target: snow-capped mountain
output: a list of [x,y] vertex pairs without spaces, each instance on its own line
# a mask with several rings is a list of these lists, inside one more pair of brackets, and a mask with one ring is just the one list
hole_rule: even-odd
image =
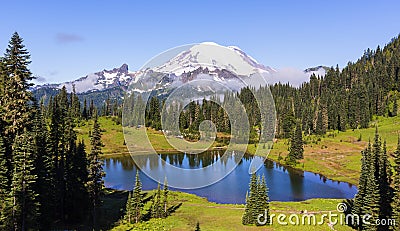
[[110,70],[105,70],[98,72],[89,74],[85,76],[73,81],[56,84],[50,84],[40,85],[36,86],[33,90],[45,88],[51,88],[60,89],[64,86],[66,87],[67,91],[71,92],[74,85],[76,93],[83,93],[93,91],[99,91],[108,89],[116,87],[125,87],[129,85],[132,80],[135,76],[135,73],[129,73],[127,64],[123,64],[121,67]]
[[182,52],[162,65],[152,68],[153,72],[172,73],[178,76],[182,75],[184,73],[189,73],[197,70],[198,69],[207,67],[208,71],[222,70],[226,70],[242,76],[248,76],[256,72],[269,73],[276,71],[271,68],[258,63],[255,59],[248,55],[239,48],[234,46],[225,47],[212,42],[204,42],[191,47],[187,50]]
[[117,87],[124,89],[131,85],[136,86],[138,92],[157,90],[169,86],[178,86],[183,83],[197,79],[209,78],[208,79],[229,85],[234,88],[239,87],[238,82],[239,78],[247,77],[249,79],[257,73],[266,76],[270,75],[276,72],[273,68],[262,65],[239,48],[234,46],[225,47],[211,42],[206,42],[189,46],[184,49],[162,63],[154,62],[135,72],[129,72],[127,64],[123,64],[121,67],[89,74],[76,80],[57,84],[48,84],[36,86],[33,90],[44,89],[42,88],[61,89],[64,85],[68,91],[72,91],[74,85],[76,93],[84,93],[98,91],[102,91]]
[[[198,92],[212,92],[214,93],[226,91],[228,87],[230,90],[237,91],[245,86],[251,85],[257,87],[266,83],[265,78],[277,71],[271,68],[258,63],[255,59],[248,55],[239,48],[232,46],[227,47],[219,45],[215,43],[206,42],[194,45],[188,45],[169,52],[170,58],[160,64],[158,57],[150,61],[142,70],[137,73],[137,77],[130,85],[132,91],[141,92],[147,92],[155,90],[160,94],[164,94],[184,84],[197,80],[197,83],[193,85],[191,90]],[[162,54],[160,57],[165,58]]]

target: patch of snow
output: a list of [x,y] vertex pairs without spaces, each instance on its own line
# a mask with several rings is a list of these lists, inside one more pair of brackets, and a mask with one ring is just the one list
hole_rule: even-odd
[[117,73],[113,73],[112,71],[112,73],[104,72],[104,74],[103,74],[106,79],[114,79],[115,78]]
[[132,90],[132,91],[140,93],[148,92],[147,91],[136,88]]

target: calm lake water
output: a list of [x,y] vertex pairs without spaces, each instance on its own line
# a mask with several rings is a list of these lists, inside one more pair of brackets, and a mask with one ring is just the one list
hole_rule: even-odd
[[[266,160],[263,166],[256,172],[259,174],[264,174],[269,188],[269,196],[271,201],[300,201],[312,198],[353,198],[357,191],[357,187],[348,183],[333,181],[328,179],[318,174],[296,170],[289,168],[285,168],[272,161]],[[221,203],[245,203],[245,198],[250,179],[248,172],[250,164],[253,158],[261,158],[252,156],[245,154],[236,169],[219,182],[203,188],[186,190],[178,189],[182,191],[195,194],[202,197],[206,197],[210,201]],[[104,159],[104,169],[106,173],[105,182],[106,187],[123,190],[131,190],[133,187],[137,167],[130,156],[120,156]],[[196,155],[188,154],[162,154],[161,157],[168,162],[176,166],[183,168],[198,168],[212,164],[224,164],[221,162],[215,162],[223,153],[218,151],[214,151]],[[157,183],[148,177],[142,172],[140,176],[144,190],[150,190],[157,188]],[[150,167],[158,172],[162,166],[155,164]],[[227,158],[234,158],[233,155]]]

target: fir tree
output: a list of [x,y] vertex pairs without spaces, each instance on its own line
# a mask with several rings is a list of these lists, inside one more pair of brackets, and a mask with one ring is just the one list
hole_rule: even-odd
[[52,105],[49,105],[50,119],[49,128],[50,126],[49,135],[49,151],[51,155],[52,166],[51,167],[50,177],[53,178],[51,190],[52,194],[49,200],[53,202],[53,211],[51,211],[52,215],[59,219],[63,217],[62,214],[63,207],[60,202],[63,201],[62,194],[60,185],[63,179],[61,175],[60,168],[61,164],[60,163],[61,159],[60,156],[63,155],[62,150],[63,145],[62,144],[62,137],[64,133],[63,126],[63,119],[66,117],[62,115],[62,111],[60,105],[59,98],[58,94],[52,101]]
[[303,155],[304,151],[303,144],[302,133],[301,124],[298,122],[296,126],[295,133],[295,150],[296,152],[294,154],[297,160],[298,159],[303,159]]
[[24,230],[37,229],[38,206],[37,199],[37,195],[34,189],[34,185],[37,179],[37,175],[34,174],[34,154],[32,134],[25,131],[24,133],[16,137],[14,145],[14,171],[12,181],[11,190],[12,210],[10,214],[12,221],[14,230]]
[[91,150],[88,156],[88,177],[87,186],[89,194],[92,211],[93,226],[95,227],[97,226],[96,219],[97,208],[101,205],[101,197],[104,181],[103,183],[103,178],[105,174],[102,167],[103,163],[99,156],[102,154],[101,147],[102,149],[101,135],[100,124],[98,123],[96,110],[94,110],[94,122],[91,139]]
[[[80,222],[86,218],[89,206],[89,196],[88,191],[86,187],[86,183],[88,180],[88,163],[87,154],[85,150],[85,145],[83,141],[84,140],[80,140],[73,151],[72,150],[70,164],[68,174],[69,174],[68,179],[69,190],[68,195],[68,200],[69,207],[68,207],[70,219],[69,220],[73,222]],[[74,143],[76,141],[71,141]]]
[[261,187],[261,180],[260,176],[257,176],[257,185],[255,195],[255,202],[253,206],[253,224],[260,225],[257,221],[258,215],[260,214],[264,214],[262,198],[262,194],[263,194]]
[[[6,230],[7,227],[5,225],[8,219],[7,215],[8,214],[3,211],[7,211],[7,203],[9,200],[9,185],[7,184],[8,180],[6,158],[5,149],[3,143],[3,138],[4,137],[0,136],[0,230]],[[1,134],[1,129],[0,132]]]
[[[378,160],[378,183],[380,198],[380,213],[379,217],[382,221],[384,219],[389,220],[392,216],[392,209],[391,205],[393,196],[392,193],[392,189],[390,185],[391,183],[391,169],[389,169],[390,164],[388,159],[386,147],[386,141],[384,141],[382,150],[381,151]],[[378,227],[379,231],[388,228],[382,225]]]
[[253,173],[250,182],[249,187],[249,191],[246,195],[246,202],[245,211],[242,217],[242,224],[247,225],[252,224],[261,225],[263,224],[258,223],[258,217],[260,214],[263,216],[267,215],[268,216],[263,218],[266,219],[266,224],[269,224],[269,205],[268,188],[266,184],[265,177],[257,177],[256,173]]
[[50,151],[52,155],[52,161],[54,162],[51,173],[54,178],[53,189],[54,190],[53,197],[54,202],[55,216],[65,222],[68,215],[68,208],[69,203],[68,199],[70,178],[69,173],[71,153],[75,147],[76,136],[73,127],[71,115],[71,110],[67,92],[65,86],[64,86],[58,95],[54,98],[53,103],[50,125],[49,139],[50,147]]
[[296,160],[301,159],[303,159],[303,155],[304,151],[303,144],[302,133],[301,126],[299,122],[297,122],[295,130],[292,134],[292,136],[290,140],[290,144],[289,153],[286,160],[287,164],[292,165],[296,164]]
[[[258,210],[257,214],[262,214],[265,216],[267,216],[263,218],[266,219],[266,224],[268,224],[270,223],[269,210],[269,200],[268,191],[269,191],[266,183],[265,176],[263,175],[259,184],[258,189],[258,203],[261,205],[259,211]],[[257,223],[257,225],[261,225],[259,224]]]
[[373,162],[372,162],[369,167],[369,172],[367,180],[367,186],[365,202],[366,203],[363,207],[363,214],[367,214],[371,215],[370,224],[362,224],[366,231],[367,230],[377,230],[377,226],[375,225],[375,221],[379,218],[380,210],[380,203],[379,205],[380,200],[379,187],[377,180],[376,182],[374,171],[375,173],[375,167]]
[[[6,66],[5,61],[3,57],[0,57],[0,105],[4,105],[5,98],[4,100],[4,97],[3,99],[6,88],[5,86],[6,82],[8,79],[6,71]],[[3,118],[2,114],[0,118]]]
[[33,98],[29,89],[33,84],[29,82],[34,79],[34,78],[28,68],[30,61],[30,56],[23,43],[23,39],[15,32],[12,37],[7,48],[3,59],[1,59],[0,71],[1,85],[0,107],[2,110],[0,121],[2,124],[3,133],[1,134],[3,137],[3,144],[5,149],[6,169],[8,178],[6,184],[10,187],[13,168],[12,164],[13,154],[13,146],[15,137],[24,132],[24,128],[29,127],[31,120],[31,109],[30,104]]
[[29,105],[33,98],[32,93],[28,90],[33,84],[29,82],[34,79],[28,67],[30,63],[30,56],[27,50],[23,44],[23,39],[15,31],[10,41],[4,57],[6,71],[6,78],[4,82],[3,102],[1,102],[1,106],[3,106],[4,111],[2,120],[6,122],[5,133],[6,135],[10,136],[11,140],[17,135],[22,133],[24,129],[30,122],[30,115],[31,109]]
[[[7,173],[6,156],[5,149],[2,136],[0,136],[0,204],[6,196],[8,192],[9,188],[7,184],[8,178]],[[0,133],[2,132],[0,126]]]
[[139,171],[136,171],[136,174],[135,185],[132,191],[129,192],[128,199],[126,203],[126,210],[125,219],[130,223],[137,223],[141,221],[142,219],[142,212],[144,204],[143,205],[142,190],[142,184],[140,181],[139,175]]
[[400,221],[400,137],[399,135],[398,141],[397,148],[395,152],[394,151],[395,172],[393,185],[394,185],[393,209],[393,219],[395,220],[395,224],[393,227],[394,230],[399,231],[400,229],[400,225],[399,227]]
[[251,177],[249,187],[249,191],[247,192],[246,199],[245,213],[243,215],[242,219],[242,223],[245,225],[251,224],[255,224],[256,218],[257,220],[256,213],[257,193],[258,186],[257,183],[257,176],[255,172],[251,175]]
[[242,217],[242,224],[247,225],[252,223],[251,214],[251,209],[249,205],[249,194],[247,190],[246,194],[246,198],[245,200],[246,204],[245,207],[245,211]]
[[318,112],[317,113],[317,117],[315,129],[315,133],[318,135],[320,135],[324,134],[323,127],[323,123],[322,112],[320,111]]
[[94,101],[92,100],[90,101],[89,112],[89,117],[91,118],[95,118],[96,115],[97,117],[97,111],[94,105]]
[[128,223],[132,223],[133,218],[133,214],[132,197],[132,191],[129,191],[128,193],[128,197],[126,205],[125,218],[128,222]]
[[136,174],[135,184],[132,195],[131,196],[131,200],[130,204],[132,212],[132,218],[133,218],[135,223],[137,223],[141,221],[142,217],[142,212],[144,204],[143,205],[142,190],[142,185],[140,181],[139,175],[139,171],[137,171]]
[[147,110],[146,117],[146,126],[152,127],[153,128],[157,130],[160,130],[161,128],[161,123],[160,104],[159,99],[156,97],[152,97],[150,100]]
[[87,102],[85,97],[84,100],[82,113],[82,117],[86,120],[88,119]]
[[163,205],[161,199],[161,190],[160,183],[158,183],[158,186],[154,196],[153,195],[151,210],[151,217],[154,218],[162,218],[163,216]]
[[257,216],[258,215],[256,210],[257,202],[258,202],[257,199],[258,193],[257,195],[258,189],[258,181],[256,173],[254,172],[252,175],[250,183],[249,196],[249,205],[251,213],[250,214],[251,223],[253,224],[256,222]]
[[[369,168],[368,170],[370,158],[369,158],[371,151],[371,143],[369,143],[367,148],[361,152],[362,156],[361,165],[361,172],[359,180],[359,189],[355,197],[354,201],[354,205],[352,209],[352,213],[360,216],[360,217],[365,214],[363,214],[364,209],[364,205],[366,204],[365,198],[367,193],[367,186],[369,170]],[[349,224],[351,225],[356,226],[356,224]]]
[[51,154],[49,151],[48,138],[48,131],[46,126],[46,122],[43,116],[43,111],[34,103],[34,109],[33,129],[32,133],[33,137],[34,161],[34,171],[37,176],[37,180],[34,185],[34,189],[38,195],[37,200],[39,204],[38,210],[39,218],[39,227],[42,229],[47,229],[54,218],[52,211],[53,205],[51,200],[48,199],[52,197],[53,191],[49,189],[51,189],[54,182],[53,176],[51,172],[53,165]]
[[164,180],[163,197],[163,217],[167,217],[169,215],[168,208],[168,196],[169,192],[168,187],[167,179]]

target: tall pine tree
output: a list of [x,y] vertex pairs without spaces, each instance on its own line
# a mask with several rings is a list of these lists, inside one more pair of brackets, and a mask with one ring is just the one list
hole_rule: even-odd
[[[5,224],[7,219],[8,219],[7,214],[4,212],[7,208],[7,204],[6,204],[9,200],[9,192],[8,177],[6,157],[5,149],[3,141],[3,136],[0,136],[0,230],[4,230],[7,228],[3,225]],[[0,126],[0,133],[2,132]]]
[[399,231],[400,229],[400,179],[400,137],[399,135],[398,141],[397,148],[395,152],[394,151],[395,172],[393,185],[394,185],[393,209],[393,219],[395,219],[395,223],[393,227],[394,230]]
[[125,212],[125,219],[129,222],[127,223],[132,223],[133,219],[133,215],[132,200],[132,191],[129,191],[128,194],[128,198],[126,203]]
[[153,196],[151,208],[151,217],[154,218],[162,218],[163,216],[163,206],[161,198],[161,190],[160,183],[158,183],[158,186],[156,191],[154,195]]
[[34,162],[33,163],[34,158],[33,135],[25,130],[23,134],[17,136],[14,145],[14,169],[11,188],[11,211],[10,213],[14,230],[24,230],[37,229],[38,207],[37,194],[34,190],[34,185],[37,179],[37,175],[35,175]]
[[92,211],[92,215],[93,225],[95,229],[97,225],[96,217],[97,213],[97,209],[101,203],[101,196],[103,188],[104,183],[103,178],[105,174],[103,170],[103,162],[100,158],[102,146],[101,137],[101,132],[100,125],[97,118],[97,112],[95,109],[93,112],[94,119],[94,123],[92,132],[91,143],[91,150],[88,156],[88,177],[87,186],[89,194]]
[[5,149],[6,169],[8,178],[6,184],[10,187],[13,170],[12,162],[14,138],[18,135],[24,133],[24,128],[29,126],[31,121],[30,112],[31,114],[31,109],[30,104],[33,98],[29,88],[33,85],[29,82],[34,78],[28,68],[30,61],[30,56],[23,43],[23,39],[15,32],[10,40],[3,59],[1,59],[0,70],[1,89],[0,103],[0,107],[2,110],[0,121],[3,127],[3,144]]
[[34,79],[28,67],[30,63],[30,56],[27,50],[23,44],[23,39],[15,31],[10,41],[4,57],[5,67],[5,73],[3,99],[1,105],[4,111],[2,120],[6,122],[5,133],[11,140],[17,135],[22,133],[24,129],[30,122],[30,115],[31,109],[29,105],[33,98],[32,93],[28,90],[33,84],[29,82]]
[[169,191],[168,186],[167,179],[164,180],[163,197],[163,217],[167,217],[169,215],[168,210],[168,197]]
[[38,217],[39,224],[40,229],[48,229],[51,223],[54,219],[52,209],[53,201],[49,200],[52,196],[53,191],[51,189],[54,182],[52,177],[51,172],[53,165],[48,143],[48,132],[45,120],[43,116],[43,111],[35,103],[34,106],[33,130],[32,133],[33,137],[34,161],[34,171],[37,176],[37,180],[34,185],[34,188],[38,195],[37,200],[39,204],[38,210],[39,218]]
[[142,195],[142,185],[139,176],[139,171],[137,171],[136,174],[135,183],[133,191],[129,193],[128,199],[126,207],[126,219],[127,219],[129,223],[137,223],[141,221],[142,219],[142,212],[144,205]]
[[[265,178],[263,175],[262,178],[257,177],[256,173],[252,173],[249,186],[249,190],[246,194],[246,202],[245,211],[242,217],[242,224],[247,225],[254,224],[259,225],[263,225],[258,222],[258,217],[261,215],[265,220],[265,224],[269,224],[269,203],[268,188],[266,184]],[[263,223],[263,218],[259,220]],[[264,216],[267,215],[267,217]]]
[[286,163],[290,165],[295,165],[297,160],[302,159],[303,159],[304,148],[303,147],[302,131],[300,122],[296,122],[296,127],[294,131],[290,140],[289,154],[288,155],[286,159]]
[[[352,209],[352,213],[357,215],[361,217],[363,215],[364,210],[364,206],[366,203],[365,199],[367,192],[367,186],[369,170],[368,168],[370,159],[371,147],[371,143],[369,143],[367,148],[361,152],[362,156],[361,165],[361,172],[359,180],[359,188],[354,200],[354,205]],[[354,227],[357,227],[357,224],[348,224]]]

